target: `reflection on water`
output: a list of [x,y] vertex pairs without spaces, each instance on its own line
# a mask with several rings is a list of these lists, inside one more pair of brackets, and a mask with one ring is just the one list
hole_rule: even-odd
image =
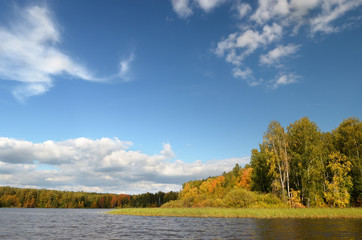
[[233,218],[229,219],[217,218],[188,218],[166,217],[146,217],[113,215],[103,214],[108,210],[88,209],[30,209],[0,208],[0,239],[362,239],[362,219],[259,219]]
[[262,238],[281,239],[355,239],[362,239],[362,219],[260,219],[256,221],[256,235]]

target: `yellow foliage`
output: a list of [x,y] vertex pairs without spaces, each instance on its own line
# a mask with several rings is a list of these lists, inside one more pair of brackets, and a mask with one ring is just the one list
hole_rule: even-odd
[[291,196],[288,202],[288,205],[294,208],[305,208],[305,207],[301,202],[300,194],[300,190],[294,190],[292,188],[290,192]]
[[340,154],[338,151],[329,155],[330,161],[327,167],[329,168],[333,175],[331,181],[325,181],[326,186],[327,190],[324,194],[326,201],[330,206],[337,207],[346,207],[349,203],[350,195],[347,188],[352,187],[352,183],[351,176],[348,176],[348,174],[351,169],[351,164],[344,155]]

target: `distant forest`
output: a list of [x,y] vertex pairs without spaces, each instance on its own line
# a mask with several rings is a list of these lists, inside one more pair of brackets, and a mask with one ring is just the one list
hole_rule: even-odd
[[0,207],[88,208],[141,207],[202,207],[302,207],[338,207],[361,206],[362,200],[362,162],[360,154],[362,150],[362,124],[358,118],[349,118],[345,120],[335,129],[330,132],[322,132],[315,122],[310,121],[306,116],[284,128],[278,121],[272,121],[268,126],[259,148],[251,150],[251,162],[243,167],[237,165],[229,172],[225,172],[221,175],[201,180],[195,180],[184,183],[180,193],[174,192],[147,193],[138,195],[129,195],[103,194],[79,192],[65,192],[49,190],[22,189],[7,187],[0,187]]
[[142,207],[158,207],[167,202],[177,199],[178,193],[173,191],[166,193],[162,192],[154,193],[148,193],[136,195],[118,194],[102,194],[98,193],[76,192],[64,191],[28,189],[5,187],[0,187],[0,207],[13,207],[36,208],[114,208],[135,207],[133,208]]
[[358,118],[349,118],[345,120],[335,129],[330,132],[321,132],[316,123],[312,122],[306,116],[291,124],[285,129],[279,122],[273,121],[269,124],[258,149],[253,149],[251,153],[251,162],[242,169],[238,164],[228,173],[202,180],[190,181],[184,184],[178,200],[167,203],[163,207],[310,207],[338,207],[361,206],[362,198],[362,162],[360,154],[362,150],[362,124]]

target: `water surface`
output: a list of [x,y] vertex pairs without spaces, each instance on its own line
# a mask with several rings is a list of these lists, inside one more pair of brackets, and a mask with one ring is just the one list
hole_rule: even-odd
[[168,217],[152,217],[113,215],[104,214],[110,210],[88,209],[36,209],[14,208],[0,208],[0,239],[362,239],[362,219],[274,219],[226,218],[190,218]]

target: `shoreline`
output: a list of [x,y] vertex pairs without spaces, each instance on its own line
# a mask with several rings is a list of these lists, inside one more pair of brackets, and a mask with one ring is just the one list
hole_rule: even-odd
[[305,208],[301,209],[289,208],[220,208],[123,208],[121,209],[117,209],[107,212],[108,214],[117,215],[151,216],[174,217],[188,217],[211,218],[278,218],[347,218],[362,219],[362,208]]

